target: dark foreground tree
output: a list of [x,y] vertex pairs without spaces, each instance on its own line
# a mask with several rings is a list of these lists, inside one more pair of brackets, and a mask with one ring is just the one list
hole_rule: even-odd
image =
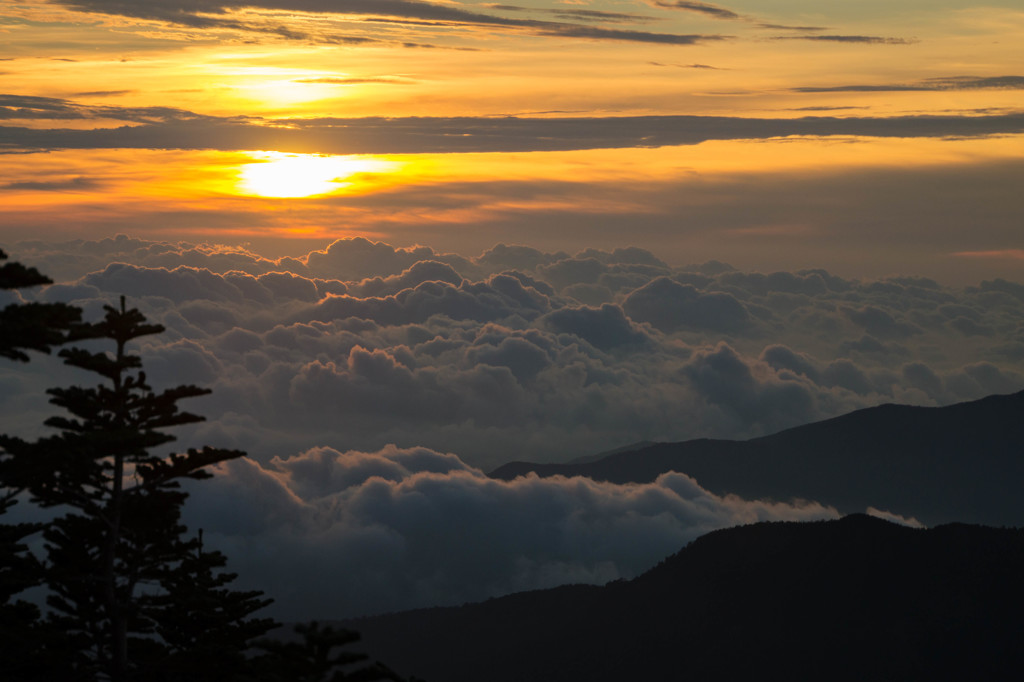
[[[41,525],[33,523],[0,524],[0,659],[3,663],[4,680],[23,680],[36,678],[40,673],[60,676],[53,664],[41,669],[36,654],[37,645],[44,637],[45,624],[40,621],[39,608],[19,596],[27,590],[42,584],[43,566],[28,550],[26,540],[40,530]],[[0,357],[25,362],[30,359],[27,350],[49,353],[53,347],[63,343],[68,329],[80,321],[81,310],[72,306],[58,303],[12,303],[0,310]],[[53,283],[36,270],[15,262],[7,262],[8,255],[0,249],[0,290],[14,290]],[[14,506],[24,490],[17,482],[21,477],[15,472],[16,462],[8,453],[0,450],[0,519]]]
[[[252,616],[271,602],[259,592],[231,590],[235,574],[223,572],[226,557],[203,547],[202,532],[189,539],[179,517],[187,495],[180,487],[181,480],[209,478],[206,466],[242,456],[242,452],[211,448],[164,455],[153,452],[175,439],[162,429],[201,421],[202,417],[178,410],[177,401],[210,393],[194,386],[181,386],[156,394],[148,384],[138,356],[127,353],[128,342],[164,329],[148,323],[138,310],[126,310],[122,296],[120,309],[107,307],[103,322],[82,325],[80,309],[64,304],[18,303],[0,310],[0,357],[28,362],[28,349],[46,353],[69,340],[87,344],[60,352],[66,364],[99,374],[105,382],[93,388],[74,387],[50,389],[51,402],[70,413],[44,422],[61,433],[32,442],[0,435],[0,515],[28,490],[37,505],[64,513],[48,523],[0,524],[0,679],[13,682],[35,680],[176,682],[394,680],[401,679],[382,664],[365,664],[367,656],[335,651],[359,638],[354,631],[299,625],[304,643],[264,642],[258,655],[253,650],[254,641],[278,625],[271,619]],[[0,265],[0,289],[12,289],[52,283],[37,271],[14,262]],[[49,616],[43,619],[37,606],[19,596],[29,588],[46,588]],[[29,551],[26,540],[40,531],[45,542],[45,564]]]
[[[175,439],[162,429],[201,421],[202,417],[178,410],[177,401],[210,393],[196,386],[179,386],[156,394],[148,384],[138,356],[127,353],[126,345],[135,338],[164,331],[162,326],[149,324],[137,309],[126,310],[122,297],[120,310],[107,306],[104,321],[74,326],[70,340],[90,345],[60,351],[66,364],[99,374],[106,382],[93,388],[74,387],[50,389],[51,402],[65,409],[70,416],[49,418],[45,423],[61,433],[32,442],[2,435],[0,445],[14,463],[9,484],[29,490],[34,501],[42,507],[72,510],[46,525],[48,607],[72,650],[73,678],[85,680],[232,679],[209,658],[215,654],[201,642],[200,630],[209,629],[211,642],[232,645],[222,650],[224,659],[237,663],[248,639],[261,635],[276,624],[267,619],[249,619],[250,614],[268,604],[255,593],[235,593],[225,587],[234,576],[215,574],[224,557],[203,550],[198,539],[186,539],[179,513],[188,494],[179,487],[182,480],[210,477],[203,467],[242,456],[243,452],[209,448],[162,456],[153,452]],[[185,661],[187,652],[202,650],[208,665],[205,670],[195,669]],[[179,601],[175,596],[189,583],[191,591]],[[112,342],[110,353],[102,347]]]
[[159,679],[171,682],[188,682],[205,679],[214,680],[248,679],[254,674],[247,653],[256,639],[278,625],[270,618],[250,618],[251,614],[272,602],[257,591],[235,591],[228,587],[236,578],[237,574],[222,572],[227,560],[221,552],[204,550],[201,529],[197,538],[188,542],[188,552],[177,565],[170,568],[162,579],[165,593],[153,599],[153,605],[160,610],[155,631],[168,649],[159,667]]
[[[62,344],[65,340],[65,332],[81,319],[81,311],[76,307],[60,303],[20,303],[9,305],[0,310],[0,356],[20,361],[28,361],[29,357],[25,351],[30,350],[49,353],[52,347]],[[13,290],[53,283],[34,268],[27,267],[17,262],[6,262],[9,256],[0,249],[0,289]]]
[[369,657],[363,654],[336,650],[360,640],[359,632],[348,629],[323,626],[314,621],[307,624],[295,626],[295,632],[302,636],[302,641],[265,640],[258,645],[266,653],[256,659],[259,673],[255,679],[261,682],[367,682],[389,680],[395,682],[402,682],[402,678],[379,662],[368,663]]

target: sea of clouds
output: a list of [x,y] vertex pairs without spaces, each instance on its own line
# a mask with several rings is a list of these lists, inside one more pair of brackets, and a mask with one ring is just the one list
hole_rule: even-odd
[[[682,474],[667,474],[651,485],[619,486],[580,479],[493,481],[483,473],[509,460],[563,461],[641,441],[753,437],[885,402],[939,405],[1024,389],[1024,285],[996,279],[957,289],[910,275],[861,282],[818,271],[745,273],[719,262],[673,267],[641,248],[549,254],[524,246],[499,245],[475,257],[346,238],[299,258],[268,259],[240,247],[149,241],[120,236],[116,240],[4,244],[12,258],[39,268],[58,283],[34,291],[4,294],[5,300],[70,301],[96,320],[121,295],[167,331],[138,342],[147,375],[156,389],[193,382],[214,392],[182,406],[208,421],[179,431],[180,447],[204,444],[246,450],[250,457],[221,466],[214,479],[195,485],[186,520],[227,553],[246,585],[267,588],[283,617],[333,617],[464,601],[569,582],[600,582],[637,574],[707,530],[756,520],[824,518],[836,513],[811,502],[764,502],[716,497]],[[35,436],[54,408],[46,403],[45,387],[95,380],[49,357],[0,367],[0,431]]]

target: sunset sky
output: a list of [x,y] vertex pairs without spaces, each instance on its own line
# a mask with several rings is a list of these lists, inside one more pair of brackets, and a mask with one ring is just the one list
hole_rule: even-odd
[[[185,407],[208,421],[179,430],[178,447],[211,445],[248,451],[193,491],[184,518],[230,557],[246,588],[268,590],[280,618],[328,618],[461,602],[570,582],[599,582],[636,575],[708,530],[759,520],[833,518],[837,510],[814,502],[717,497],[680,472],[628,487],[581,478],[492,480],[485,473],[510,460],[562,462],[645,441],[756,437],[883,403],[945,405],[1024,389],[1024,8],[1019,0],[739,0],[718,4],[664,0],[523,0],[517,4],[389,0],[0,0],[0,249],[54,278],[54,286],[0,294],[0,304],[36,300],[74,303],[92,321],[121,296],[167,330],[137,343],[149,380],[157,389],[188,382],[213,390]],[[0,365],[0,432],[35,438],[54,411],[44,389],[86,380],[53,356]]]
[[1016,0],[787,1],[710,3],[649,0],[530,0],[515,4],[394,0],[209,1],[205,0],[4,0],[0,5],[0,241],[106,237],[114,234],[253,245],[270,255],[301,255],[338,237],[363,236],[402,246],[417,244],[473,255],[502,241],[574,253],[585,247],[645,246],[672,264],[718,259],[748,269],[820,267],[851,277],[912,272],[962,284],[993,274],[1019,279],[1024,271],[1024,198],[1024,11]]

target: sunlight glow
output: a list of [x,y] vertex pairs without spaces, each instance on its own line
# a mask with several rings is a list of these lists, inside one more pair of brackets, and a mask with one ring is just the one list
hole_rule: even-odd
[[352,185],[355,176],[366,173],[377,173],[391,170],[394,164],[380,160],[349,156],[334,156],[303,154],[287,154],[275,152],[261,152],[252,154],[261,161],[240,166],[238,188],[244,194],[273,198],[300,198],[334,193]]

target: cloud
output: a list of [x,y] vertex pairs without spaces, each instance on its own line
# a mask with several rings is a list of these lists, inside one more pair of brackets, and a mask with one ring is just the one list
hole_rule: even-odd
[[868,507],[866,511],[867,515],[886,520],[887,521],[914,528],[924,528],[925,526],[913,517],[907,518],[891,512],[877,509],[873,507]]
[[1024,260],[1024,249],[1005,249],[1003,250],[979,251],[964,251],[955,253],[951,255],[964,258],[987,259]]
[[326,77],[297,79],[293,81],[297,83],[318,84],[352,85],[373,84],[386,84],[407,85],[417,83],[414,79],[399,77],[381,76],[379,77]]
[[335,240],[323,249],[313,251],[305,256],[305,264],[310,272],[323,277],[347,280],[362,279],[377,276],[389,276],[398,274],[420,261],[431,260],[449,264],[456,268],[464,269],[471,264],[463,257],[451,254],[438,254],[428,247],[394,248],[389,245],[357,237],[358,238]]
[[[203,2],[182,0],[156,4],[141,1],[97,0],[66,0],[60,3],[75,10],[166,22],[194,29],[243,31],[267,34],[290,40],[346,44],[395,43],[418,47],[423,44],[409,43],[405,37],[380,37],[358,32],[358,23],[381,25],[391,24],[438,28],[442,30],[482,28],[501,29],[516,33],[586,39],[686,45],[723,39],[714,35],[678,35],[619,29],[604,29],[580,24],[529,19],[510,18],[472,11],[455,5],[411,0],[301,0],[294,2],[279,0],[259,0]],[[283,26],[273,14],[263,22],[258,11],[300,13],[332,16],[357,26],[345,33],[313,26],[307,29]],[[644,17],[580,10],[565,10],[557,13],[564,18],[588,21],[646,21]],[[514,6],[500,6],[494,9],[515,10]]]
[[716,348],[698,351],[682,369],[681,374],[691,383],[698,393],[720,416],[726,423],[758,422],[770,433],[797,423],[807,422],[816,409],[814,393],[806,383],[790,380],[778,374],[759,371],[757,364],[742,357],[726,343],[720,343]]
[[667,34],[628,30],[607,29],[580,25],[551,25],[538,28],[538,35],[582,38],[596,40],[627,41],[674,45],[693,45],[703,43],[730,40],[730,36],[699,34]]
[[718,19],[734,20],[741,19],[742,16],[728,9],[719,6],[701,2],[688,2],[677,0],[666,2],[661,0],[651,3],[655,6],[665,8],[676,9],[699,13]]
[[904,92],[927,91],[969,90],[986,89],[1024,89],[1024,76],[978,77],[964,76],[959,77],[933,78],[907,84],[871,84],[828,86],[809,86],[793,88],[792,91],[806,93],[843,92]]
[[[643,440],[674,441],[703,437],[748,438],[883,402],[945,404],[1023,388],[1024,290],[1018,283],[993,279],[968,288],[947,287],[925,278],[899,277],[857,281],[819,270],[755,273],[714,262],[674,267],[656,253],[639,248],[585,249],[573,255],[506,243],[473,255],[450,254],[424,246],[401,248],[360,238],[339,240],[300,257],[268,259],[250,250],[206,244],[161,242],[121,237],[97,241],[26,242],[4,249],[62,282],[24,295],[42,300],[75,302],[93,316],[123,293],[167,332],[141,340],[140,349],[153,380],[164,386],[188,380],[214,389],[189,408],[209,419],[183,433],[183,443],[210,443],[247,450],[257,461],[326,444],[341,450],[375,451],[386,443],[454,452],[474,466],[490,468],[528,453],[542,461],[564,460]],[[9,399],[27,404],[54,383],[59,361],[42,360]],[[52,409],[42,399],[31,409],[41,423]],[[0,416],[15,431],[37,421]]]
[[752,326],[752,319],[743,305],[731,294],[718,292],[704,293],[691,285],[678,283],[667,277],[659,277],[630,293],[623,302],[623,310],[634,320],[648,323],[665,333],[683,329],[705,329],[720,332],[740,333]]
[[771,38],[774,40],[798,40],[860,44],[908,45],[920,42],[916,39],[910,39],[894,37],[887,37],[856,35],[794,35],[792,36],[778,36]]
[[912,335],[922,333],[921,329],[912,324],[896,320],[888,311],[872,306],[865,306],[858,309],[848,309],[844,311],[847,317],[856,324],[864,328],[869,335],[879,338],[905,338]]
[[0,119],[74,120],[79,119],[108,119],[136,123],[160,123],[174,121],[183,121],[203,119],[216,120],[186,111],[168,107],[121,107],[86,105],[63,99],[49,97],[8,94],[0,94]]
[[524,12],[553,14],[563,18],[590,21],[625,22],[644,21],[651,21],[652,17],[629,13],[619,13],[584,9],[527,7],[503,4],[488,4],[484,7],[489,9],[506,12]]
[[387,446],[376,452],[341,451],[322,446],[291,457],[277,457],[264,466],[246,458],[221,465],[212,479],[191,487],[192,495],[185,509],[185,519],[191,528],[202,527],[208,543],[225,551],[231,558],[230,568],[241,575],[240,586],[265,589],[278,600],[272,610],[280,619],[340,617],[479,600],[516,591],[544,588],[571,582],[602,583],[639,574],[701,534],[717,528],[765,520],[806,520],[837,517],[835,510],[812,503],[790,504],[751,501],[712,495],[687,476],[670,472],[648,485],[613,485],[582,479],[524,477],[510,482],[492,480],[455,456],[426,449]]
[[910,386],[920,390],[930,397],[937,397],[943,392],[943,382],[941,378],[925,364],[920,362],[913,362],[906,365],[902,368],[903,377]]
[[817,32],[827,30],[825,27],[813,26],[796,26],[771,23],[760,23],[756,25],[760,28],[778,30],[787,30],[809,32]]
[[438,153],[521,151],[550,151],[688,145],[713,140],[766,139],[790,136],[961,137],[1024,132],[1024,114],[1010,113],[965,116],[951,115],[922,115],[879,117],[803,117],[784,119],[696,116],[666,116],[567,118],[483,118],[461,117],[439,118],[323,118],[281,121],[203,116],[176,109],[95,107],[58,99],[7,95],[0,98],[0,116],[81,119],[111,118],[141,124],[117,128],[79,129],[38,129],[0,125],[0,150],[13,151],[102,148],[200,149],[233,150],[270,149],[284,152],[333,154]]
[[365,297],[370,296],[394,295],[403,290],[415,287],[426,282],[441,282],[455,286],[460,286],[464,279],[451,265],[433,260],[422,260],[415,263],[398,275],[368,278],[363,280],[351,288],[352,293]]
[[684,68],[718,70],[722,70],[718,67],[709,65],[696,63],[690,64],[667,64],[653,61],[647,63],[653,66],[665,67],[667,66],[671,67]]
[[64,180],[44,181],[23,181],[8,183],[0,186],[0,190],[5,190],[53,191],[62,192],[80,190],[87,190],[102,186],[103,183],[92,178],[79,176]]
[[129,94],[133,94],[138,91],[132,90],[103,90],[101,91],[87,91],[74,93],[74,97],[111,97]]
[[573,335],[602,350],[609,351],[624,346],[645,344],[647,336],[630,323],[619,306],[605,304],[598,308],[587,307],[571,308],[563,308],[547,314],[540,322],[547,328],[557,333]]

